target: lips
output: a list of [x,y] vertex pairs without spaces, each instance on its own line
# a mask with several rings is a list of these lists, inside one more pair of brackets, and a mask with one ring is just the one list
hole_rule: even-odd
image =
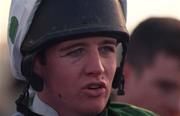
[[104,96],[106,92],[106,88],[107,88],[105,83],[103,82],[91,82],[93,83],[89,83],[86,85],[85,86],[83,89],[83,94],[86,95],[90,97],[95,97]]

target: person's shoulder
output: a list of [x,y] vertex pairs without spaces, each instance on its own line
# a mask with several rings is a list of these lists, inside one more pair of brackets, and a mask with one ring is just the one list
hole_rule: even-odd
[[114,113],[112,114],[117,114],[114,116],[120,116],[118,115],[123,116],[158,116],[158,115],[146,109],[142,108],[132,105],[128,104],[124,104],[113,102],[109,104],[109,112]]

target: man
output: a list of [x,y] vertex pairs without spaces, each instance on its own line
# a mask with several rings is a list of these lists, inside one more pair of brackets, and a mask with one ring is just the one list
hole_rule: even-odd
[[175,19],[169,18],[151,18],[144,21],[137,26],[133,32],[131,36],[131,41],[128,48],[127,57],[124,70],[125,72],[126,81],[125,87],[126,95],[121,97],[117,97],[116,100],[123,102],[125,102],[146,108],[160,114],[162,116],[180,116],[180,21]]
[[[132,114],[146,116],[153,116],[154,114],[148,111],[133,107],[129,105],[117,104],[113,104],[109,101],[109,97],[112,86],[119,89],[119,93],[123,93],[123,84],[120,83],[122,71],[122,67],[117,69],[116,80],[113,82],[117,66],[116,67],[117,45],[121,42],[124,49],[123,55],[123,59],[126,51],[126,46],[128,39],[128,34],[125,27],[124,15],[122,11],[120,2],[116,0],[52,0],[20,0],[13,0],[12,3],[10,12],[9,41],[11,57],[11,65],[13,73],[16,78],[27,80],[27,86],[24,92],[16,102],[18,112],[14,115],[37,116],[41,115],[50,116],[117,116],[122,115],[127,116]],[[33,88],[29,90],[29,85]],[[121,66],[124,64],[121,61]]]

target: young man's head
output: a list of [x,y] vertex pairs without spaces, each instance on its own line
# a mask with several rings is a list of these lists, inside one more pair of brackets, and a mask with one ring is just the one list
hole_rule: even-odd
[[153,111],[158,113],[163,116],[180,116],[180,21],[175,19],[169,18],[151,18],[144,21],[137,26],[133,32],[131,36],[131,41],[128,48],[127,57],[125,65],[126,85],[125,84],[126,95],[121,98],[120,96],[119,101],[123,101],[147,108]]
[[44,85],[43,90],[39,94],[40,98],[45,101],[57,111],[62,115],[75,115],[79,114],[90,115],[94,115],[98,113],[104,109],[108,100],[111,89],[113,79],[115,74],[116,68],[116,51],[117,42],[115,38],[107,37],[101,37],[87,37],[75,40],[71,40],[54,45],[46,50],[44,63],[41,63],[40,57],[35,58],[34,71],[37,75],[43,79]]
[[[24,3],[24,6],[20,4],[18,0],[15,0],[10,13],[11,14],[10,19],[10,28],[9,39],[11,54],[11,61],[13,72],[16,77],[23,78],[29,82],[33,89],[37,91],[40,99],[52,107],[61,115],[74,115],[72,116],[81,115],[95,115],[103,111],[108,101],[112,83],[115,88],[120,88],[118,81],[113,82],[117,66],[116,59],[116,51],[118,43],[122,43],[123,48],[125,48],[128,40],[128,34],[126,30],[124,17],[121,1],[111,0],[52,0],[32,0]],[[20,7],[19,13],[15,13],[19,7]],[[28,8],[29,12],[26,12]],[[120,72],[121,74],[122,68],[121,68]]]

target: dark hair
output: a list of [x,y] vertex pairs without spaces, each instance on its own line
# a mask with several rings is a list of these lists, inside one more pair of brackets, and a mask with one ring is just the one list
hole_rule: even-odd
[[127,57],[127,62],[132,66],[138,71],[144,70],[143,69],[144,67],[149,65],[153,63],[154,57],[158,54],[156,53],[162,52],[171,56],[180,58],[180,21],[176,19],[166,17],[162,18],[155,17],[147,19],[139,24],[134,30],[130,38],[131,40],[128,48]]

